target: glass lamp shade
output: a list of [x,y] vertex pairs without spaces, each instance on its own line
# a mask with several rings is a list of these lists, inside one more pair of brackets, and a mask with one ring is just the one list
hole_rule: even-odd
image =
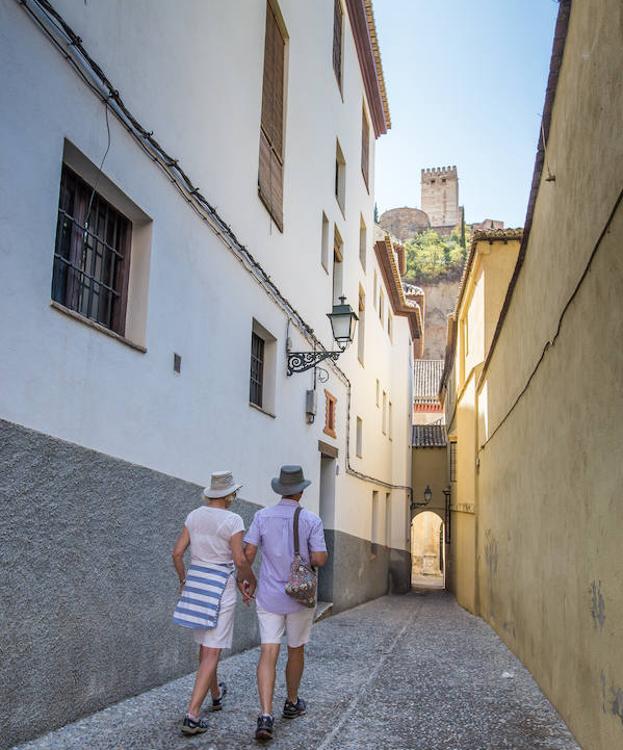
[[342,349],[352,342],[354,338],[356,324],[358,317],[350,305],[346,303],[346,298],[342,296],[340,299],[341,304],[333,306],[332,313],[328,314],[331,324],[333,335],[335,340]]
[[426,504],[430,503],[430,502],[432,498],[432,491],[429,485],[427,485],[424,492],[424,500]]

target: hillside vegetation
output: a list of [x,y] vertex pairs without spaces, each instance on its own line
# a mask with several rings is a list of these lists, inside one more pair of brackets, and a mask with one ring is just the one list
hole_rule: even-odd
[[[458,232],[454,232],[448,237],[443,237],[433,230],[428,230],[408,240],[405,244],[407,263],[407,271],[405,280],[413,282],[430,282],[445,279],[458,279],[461,275],[466,256],[466,248],[461,243],[461,238]],[[469,245],[470,239],[466,232],[466,245]]]

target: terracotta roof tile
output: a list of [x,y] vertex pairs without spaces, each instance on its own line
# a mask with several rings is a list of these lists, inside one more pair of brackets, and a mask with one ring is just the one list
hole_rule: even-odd
[[437,403],[438,399],[439,387],[443,371],[444,364],[444,360],[424,360],[420,359],[414,361],[414,400],[416,404],[431,403]]
[[412,446],[417,448],[440,447],[446,447],[447,443],[447,437],[445,425],[430,424],[432,425],[414,425],[412,431]]

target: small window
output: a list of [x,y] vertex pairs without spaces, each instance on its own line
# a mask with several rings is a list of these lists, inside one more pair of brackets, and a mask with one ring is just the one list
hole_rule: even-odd
[[336,439],[336,408],[337,398],[327,390],[325,390],[325,420],[324,433]]
[[384,295],[382,289],[380,289],[379,292],[379,309],[378,307],[379,319],[382,325],[383,325],[384,319]]
[[358,332],[357,334],[358,338],[358,359],[361,365],[364,365],[365,345],[365,294],[361,286],[359,289],[359,296],[358,313],[359,319],[357,328]]
[[74,311],[123,336],[125,332],[132,226],[129,220],[116,210],[98,193],[67,166],[63,166],[62,173],[52,280],[52,299],[67,308]]
[[385,499],[385,545],[387,548],[391,548],[392,536],[392,517],[391,496],[391,492],[386,492]]
[[387,433],[387,396],[386,392],[383,392],[382,397],[382,433],[385,434]]
[[335,172],[335,193],[336,199],[343,215],[345,215],[345,179],[346,163],[339,142],[337,142],[336,147]]
[[377,378],[376,381],[376,407],[380,409],[380,382]]
[[343,12],[340,0],[334,0],[334,18],[333,41],[333,69],[341,92],[342,87],[342,47],[343,25]]
[[378,541],[379,535],[378,522],[379,510],[378,506],[379,502],[379,495],[378,491],[372,491],[371,518],[371,552],[372,556],[376,556],[378,549]]
[[391,342],[393,339],[393,317],[390,311],[388,311],[387,324],[387,329],[388,335]]
[[329,220],[323,211],[322,218],[321,241],[321,263],[326,272],[329,273]]
[[366,114],[365,109],[362,110],[362,136],[361,159],[361,168],[364,181],[367,190],[369,191],[369,152],[370,136],[368,120]]
[[276,359],[276,339],[262,326],[257,321],[253,321],[251,340],[250,376],[249,401],[251,405],[257,407],[272,416],[274,415],[275,401]]
[[361,215],[360,222],[359,245],[359,254],[360,262],[364,272],[366,271],[367,242],[367,228],[362,215]]
[[361,458],[363,454],[363,423],[361,418],[357,416],[356,425],[356,456]]
[[373,286],[373,306],[376,311],[378,308],[378,278],[376,270],[374,271]]
[[333,265],[333,305],[340,304],[340,298],[343,292],[343,241],[336,225],[334,228],[334,242]]
[[393,402],[389,401],[388,408],[388,435],[390,440],[393,440],[393,412],[392,403]]
[[456,471],[456,457],[457,445],[456,441],[450,441],[449,444],[449,466],[450,482],[457,482]]

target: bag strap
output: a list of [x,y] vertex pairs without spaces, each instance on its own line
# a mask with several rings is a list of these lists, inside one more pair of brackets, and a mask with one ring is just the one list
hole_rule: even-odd
[[299,517],[301,513],[302,509],[299,505],[295,510],[293,521],[294,543],[294,552],[295,556],[300,556],[299,524]]

